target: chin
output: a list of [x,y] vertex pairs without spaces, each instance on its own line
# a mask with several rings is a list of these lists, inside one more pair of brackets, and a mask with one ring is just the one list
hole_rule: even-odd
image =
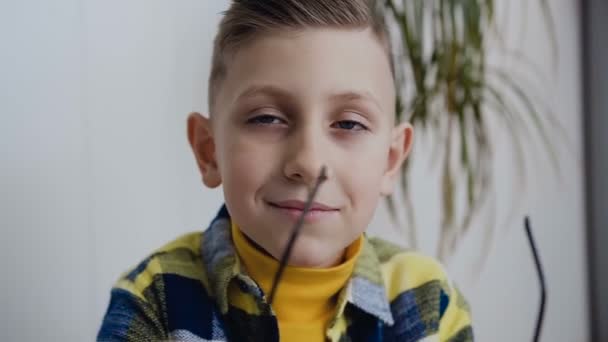
[[[301,248],[295,247],[289,260],[289,266],[312,268],[326,268],[334,266],[340,263],[342,259],[344,248],[337,251],[333,250],[331,251],[323,246],[326,244],[320,244],[314,247],[308,247]],[[296,245],[300,243],[305,241],[296,241]]]

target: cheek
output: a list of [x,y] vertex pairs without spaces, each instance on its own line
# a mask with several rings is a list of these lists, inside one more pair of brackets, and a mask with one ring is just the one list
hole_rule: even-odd
[[267,177],[272,174],[273,161],[272,163],[273,150],[267,146],[262,146],[242,138],[236,134],[226,140],[221,144],[219,153],[221,157],[219,164],[225,195],[227,201],[238,201],[249,200],[264,183]]
[[360,194],[379,193],[379,187],[387,164],[388,148],[380,142],[375,142],[364,148],[357,149],[355,156],[346,159],[344,164],[340,166],[342,172],[347,180],[350,191]]
[[361,179],[358,184],[362,185],[355,190],[352,199],[351,197],[353,208],[351,220],[349,225],[357,235],[363,233],[368,227],[377,208],[380,199],[379,188],[380,185],[376,178],[374,179]]
[[368,166],[367,170],[363,170],[351,173],[348,188],[349,196],[355,212],[365,212],[372,211],[376,208],[374,203],[378,201],[380,195],[381,173],[376,170],[371,170]]
[[380,198],[380,189],[385,169],[388,151],[383,147],[378,147],[365,153],[360,154],[360,157],[351,159],[350,165],[344,166],[341,173],[343,174],[342,183],[352,206],[352,220],[351,224],[358,229],[364,229],[371,219],[373,215]]

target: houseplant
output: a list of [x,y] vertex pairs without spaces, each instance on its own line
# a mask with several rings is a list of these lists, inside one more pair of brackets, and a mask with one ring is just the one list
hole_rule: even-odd
[[[440,188],[441,207],[440,232],[437,251],[440,259],[444,260],[454,252],[462,238],[482,211],[489,196],[494,196],[493,186],[494,138],[487,120],[498,120],[504,130],[508,131],[512,139],[515,171],[513,182],[521,186],[526,179],[526,144],[539,140],[557,169],[557,160],[553,146],[548,134],[548,129],[560,129],[559,125],[551,116],[550,109],[535,99],[528,88],[507,70],[490,65],[487,61],[487,40],[500,38],[500,33],[495,24],[495,0],[385,0],[383,5],[389,27],[393,29],[398,91],[396,110],[399,119],[411,122],[419,134],[432,135],[435,146],[435,153],[441,165]],[[405,223],[411,247],[416,247],[417,241],[415,219],[408,181],[408,172],[411,167],[411,159],[406,162],[401,175],[401,202],[392,197],[387,199],[388,210],[395,220],[401,205],[409,222]],[[556,41],[548,0],[536,0],[542,8],[547,31],[555,53]],[[485,229],[493,230],[495,224],[491,221]],[[526,56],[517,56],[522,62]]]

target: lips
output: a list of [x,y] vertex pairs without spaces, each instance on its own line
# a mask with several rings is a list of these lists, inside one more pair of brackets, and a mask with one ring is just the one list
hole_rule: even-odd
[[[288,200],[284,201],[274,202],[269,202],[270,205],[283,209],[286,209],[303,211],[306,204],[304,201],[296,200]],[[317,202],[312,202],[310,209],[312,211],[336,211],[339,209]]]
[[[267,202],[267,203],[273,210],[273,212],[278,213],[282,218],[286,218],[293,223],[300,219],[305,206],[305,202],[298,200],[285,200],[287,201]],[[303,218],[304,222],[308,224],[319,223],[327,220],[334,219],[341,209],[316,202],[313,202],[310,209]]]

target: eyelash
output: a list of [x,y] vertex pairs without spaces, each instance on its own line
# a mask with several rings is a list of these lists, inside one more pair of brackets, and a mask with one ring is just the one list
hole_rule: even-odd
[[341,128],[350,131],[367,131],[369,130],[368,127],[367,127],[361,123],[354,120],[342,120],[335,123],[338,125],[346,123],[351,124],[353,124],[360,127],[359,129],[349,129]]
[[[279,121],[280,124],[286,123],[285,120],[273,115],[265,114],[263,115],[256,116],[247,120],[247,124],[261,126],[266,126],[273,125],[278,124],[266,121],[268,120],[275,121]],[[368,127],[357,121],[353,120],[341,120],[331,125],[333,127],[337,125],[339,129],[339,126],[345,124],[345,123],[351,125],[360,127],[357,129],[350,129],[341,127],[341,129],[348,131],[368,131],[369,129]]]
[[247,120],[247,124],[258,125],[262,126],[273,125],[274,123],[265,122],[262,120],[267,119],[268,119],[280,121],[280,123],[285,123],[285,120],[282,119],[276,116],[267,114],[262,114],[264,115],[259,115],[251,118]]

